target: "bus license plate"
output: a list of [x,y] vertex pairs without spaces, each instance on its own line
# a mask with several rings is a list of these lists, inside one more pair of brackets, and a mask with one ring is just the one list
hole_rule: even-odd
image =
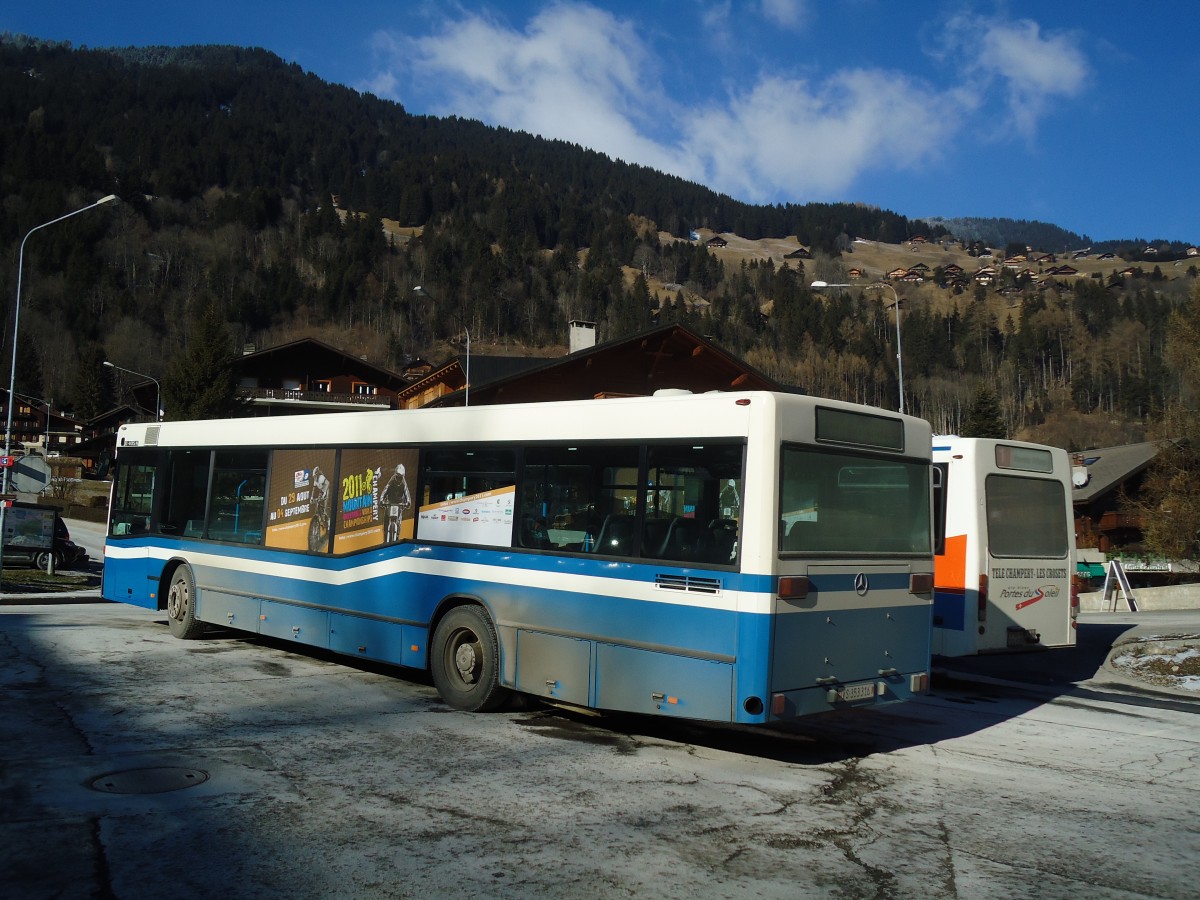
[[838,700],[842,702],[855,702],[865,700],[873,699],[875,695],[875,683],[871,682],[863,684],[853,685],[842,688],[837,691]]

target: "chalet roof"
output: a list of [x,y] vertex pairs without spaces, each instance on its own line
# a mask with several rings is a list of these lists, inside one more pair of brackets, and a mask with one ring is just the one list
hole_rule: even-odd
[[1089,477],[1086,485],[1072,489],[1073,503],[1087,503],[1115,489],[1131,477],[1143,471],[1160,451],[1161,442],[1144,442],[1133,444],[1084,451],[1075,455],[1082,459]]
[[255,370],[261,365],[276,365],[280,362],[292,359],[302,361],[306,370],[321,370],[323,375],[333,374],[336,367],[348,372],[360,373],[381,386],[398,389],[408,383],[403,375],[370,362],[360,356],[313,338],[304,338],[244,355],[234,361],[234,370],[240,373]]
[[[470,400],[473,405],[581,399],[609,396],[646,396],[659,389],[676,388],[699,392],[714,390],[792,390],[763,374],[736,357],[677,323],[658,327],[551,360],[533,360],[533,367],[485,383],[476,374],[476,356],[471,357],[472,374]],[[432,401],[429,406],[456,406],[464,400],[463,392],[457,391]]]

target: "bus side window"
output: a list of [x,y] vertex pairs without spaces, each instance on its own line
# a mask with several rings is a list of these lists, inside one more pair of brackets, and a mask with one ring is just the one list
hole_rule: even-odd
[[744,448],[739,443],[690,441],[685,444],[650,445],[647,452],[647,501],[643,529],[643,556],[677,562],[728,565],[732,563],[737,537],[738,519],[740,515]]
[[182,535],[190,522],[199,522],[201,533],[205,519],[211,452],[207,450],[176,450],[170,452],[165,488],[166,494],[161,509],[158,530],[165,534]]
[[[636,555],[634,540],[637,505],[638,448],[633,445],[596,447],[583,445],[530,447],[526,450],[521,489],[523,515],[533,520],[545,520],[549,546],[569,552],[590,552],[628,556]],[[520,545],[537,549],[522,536]],[[625,521],[621,524],[604,525],[608,519]],[[604,531],[607,548],[599,545]]]
[[947,513],[948,463],[934,463],[931,474],[933,482],[933,522],[935,555],[945,555],[945,545]]
[[110,533],[115,536],[126,536],[148,532],[153,500],[155,467],[132,462],[117,464],[110,520]]

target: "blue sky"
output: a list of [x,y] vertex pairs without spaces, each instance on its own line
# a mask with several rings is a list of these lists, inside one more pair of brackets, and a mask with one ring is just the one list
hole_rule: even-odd
[[1200,157],[1200,9],[1190,3],[1057,0],[1050,2],[843,0],[616,0],[589,2],[426,2],[215,0],[199,3],[46,1],[4,4],[0,29],[92,47],[217,43],[263,47],[325,79],[401,102],[410,113],[460,116],[569,141],[689,179],[753,203],[846,201],[877,205],[910,216],[998,216],[1051,222],[1095,239],[1132,238],[1200,241],[1197,162]]

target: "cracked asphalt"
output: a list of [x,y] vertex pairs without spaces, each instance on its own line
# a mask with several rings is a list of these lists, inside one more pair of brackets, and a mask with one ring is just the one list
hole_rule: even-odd
[[358,666],[276,641],[218,633],[198,642],[174,641],[159,614],[104,602],[0,606],[0,895],[6,898],[283,897],[689,898],[1190,897],[1200,872],[1200,719],[1195,698],[1112,679],[1104,666],[1112,644],[1134,626],[1085,618],[1078,650],[946,664],[928,698],[880,710],[836,712],[770,731],[623,716],[596,716],[535,705],[482,716],[449,710],[424,678],[383,667]]

